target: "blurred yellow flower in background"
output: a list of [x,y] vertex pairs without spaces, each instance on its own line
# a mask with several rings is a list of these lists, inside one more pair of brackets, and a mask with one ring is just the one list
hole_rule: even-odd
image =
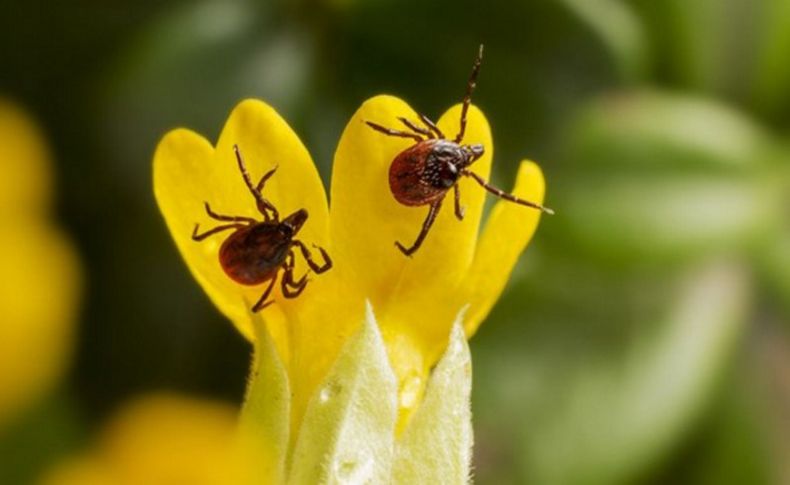
[[[245,100],[233,110],[215,146],[196,133],[182,128],[172,131],[160,142],[154,157],[154,192],[170,231],[191,272],[215,304],[256,347],[256,359],[242,421],[256,423],[274,444],[269,451],[274,477],[290,476],[293,483],[308,483],[332,476],[362,476],[380,479],[399,474],[398,456],[430,462],[444,444],[457,457],[472,445],[467,402],[471,376],[465,338],[472,335],[498,298],[516,261],[537,228],[540,212],[500,201],[493,208],[484,229],[480,232],[485,192],[469,180],[459,181],[466,217],[458,222],[450,209],[441,212],[422,248],[408,259],[393,244],[416,237],[426,210],[398,205],[387,187],[389,165],[398,153],[414,142],[381,136],[364,124],[366,120],[388,125],[401,116],[417,121],[417,115],[405,102],[390,96],[377,96],[365,102],[348,123],[335,154],[331,188],[331,207],[311,157],[291,128],[271,107],[257,100]],[[263,288],[240,286],[225,275],[216,257],[222,235],[197,243],[190,238],[195,224],[208,222],[203,205],[207,200],[218,213],[261,218],[237,168],[233,146],[238,144],[254,181],[276,166],[278,172],[265,184],[264,195],[284,216],[302,208],[310,213],[298,239],[325,247],[336,264],[328,273],[313,276],[302,296],[286,300],[277,289],[274,294],[276,304],[261,311],[261,319],[249,311]],[[482,143],[486,153],[471,169],[487,180],[494,150],[489,126],[481,111],[472,106],[463,143]],[[522,162],[513,193],[541,204],[545,180],[534,162]],[[460,104],[443,115],[437,125],[448,134],[458,130]],[[360,453],[350,442],[369,447],[375,463],[366,469],[364,457],[344,458],[344,452]],[[442,414],[457,416],[456,422],[428,437],[417,428],[442,427]],[[466,479],[470,457],[459,457],[458,479]],[[380,466],[395,447],[393,466]],[[306,273],[306,264],[297,260],[296,276]],[[456,321],[459,327],[448,349],[448,338]],[[432,399],[448,378],[455,382]],[[420,408],[433,408],[432,415],[420,418]],[[386,436],[376,449],[378,430]]]
[[0,99],[0,254],[0,364],[0,429],[18,413],[52,388],[65,370],[72,348],[81,276],[75,251],[65,236],[51,222],[52,169],[48,151],[39,130],[23,111],[6,100]]
[[244,449],[237,438],[236,410],[231,406],[217,402],[197,400],[171,394],[153,394],[129,403],[105,426],[98,440],[91,449],[62,463],[43,478],[43,485],[163,485],[178,484],[205,485],[266,483],[253,480],[254,467],[251,460],[254,455]]

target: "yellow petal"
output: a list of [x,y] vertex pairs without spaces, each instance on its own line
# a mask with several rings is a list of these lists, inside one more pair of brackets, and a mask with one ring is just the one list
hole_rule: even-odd
[[41,134],[35,125],[24,112],[6,100],[0,99],[0,174],[0,213],[5,220],[10,217],[25,218],[43,211],[48,205],[51,195],[52,178],[49,154]]
[[147,397],[134,402],[117,415],[104,430],[103,435],[96,448],[77,458],[51,473],[45,484],[73,484],[78,477],[86,480],[75,483],[150,484],[195,484],[210,485],[259,483],[254,478],[254,465],[252,451],[239,444],[235,410],[225,404],[194,400],[169,394],[161,394]]
[[10,226],[0,227],[0,320],[0,417],[0,428],[16,412],[51,389],[65,370],[71,353],[81,275],[74,250],[63,235],[44,224],[20,221]]
[[47,471],[38,482],[43,485],[119,485],[118,477],[113,477],[111,470],[108,470],[101,461],[93,457],[77,457],[65,461],[59,464],[52,469]]
[[[485,194],[472,180],[460,181],[461,199],[466,211],[465,220],[459,221],[454,217],[453,194],[450,190],[438,217],[423,245],[411,258],[404,256],[395,246],[395,240],[409,246],[416,238],[428,211],[428,207],[408,207],[397,202],[390,191],[388,179],[389,166],[400,152],[414,144],[414,140],[388,136],[373,130],[363,122],[370,121],[392,128],[403,129],[397,118],[401,116],[418,123],[418,116],[405,102],[390,96],[379,96],[366,101],[354,115],[342,135],[335,157],[332,182],[331,232],[333,240],[344,242],[336,251],[338,269],[348,281],[354,281],[372,302],[402,388],[407,379],[420,379],[417,396],[424,385],[424,377],[432,362],[423,360],[425,349],[443,345],[455,316],[460,308],[453,297],[472,261]],[[485,155],[472,166],[475,172],[488,178],[493,148],[489,126],[483,114],[474,106],[469,110],[467,131],[463,143],[482,143],[486,149]],[[454,137],[459,128],[460,106],[455,106],[437,122],[447,137]]]
[[[278,171],[266,184],[262,194],[278,208],[282,218],[301,208],[307,209],[310,216],[298,237],[308,244],[326,245],[328,220],[326,197],[318,174],[308,153],[294,132],[271,107],[257,100],[247,100],[239,104],[230,115],[215,150],[207,140],[190,131],[180,128],[167,134],[157,148],[154,158],[154,192],[172,236],[192,273],[215,304],[248,339],[253,338],[250,316],[250,303],[258,300],[266,286],[243,286],[231,280],[223,271],[217,257],[218,249],[230,231],[213,236],[201,242],[194,242],[191,237],[195,224],[200,224],[201,231],[223,224],[208,217],[203,205],[206,200],[214,211],[221,214],[261,219],[253,197],[245,185],[237,165],[233,145],[238,144],[253,182],[257,182],[264,173],[278,165]],[[284,335],[283,316],[275,304],[263,311],[279,350],[285,350],[280,335]],[[285,304],[278,286],[272,294],[281,305]],[[305,271],[305,264],[297,257],[297,277]],[[298,305],[301,299],[288,300],[288,305]],[[308,285],[305,295],[312,291]]]
[[[465,320],[466,336],[471,336],[485,318],[502,292],[516,262],[535,232],[542,212],[506,201],[500,200],[491,211],[480,239],[474,261],[465,281],[463,290],[457,294],[469,305]],[[545,183],[543,175],[538,165],[530,161],[522,161],[512,193],[517,196],[539,204],[543,203],[545,191]]]

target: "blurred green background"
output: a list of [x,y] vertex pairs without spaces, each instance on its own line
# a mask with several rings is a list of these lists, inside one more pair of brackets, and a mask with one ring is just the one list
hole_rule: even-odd
[[132,395],[163,388],[240,402],[248,369],[250,346],[219,315],[186,270],[156,208],[151,189],[151,157],[158,139],[174,126],[187,126],[214,140],[233,104],[244,97],[260,97],[274,106],[302,138],[327,181],[335,145],[347,120],[363,100],[378,93],[394,93],[433,118],[460,99],[479,42],[487,48],[474,102],[487,113],[495,139],[495,182],[508,188],[520,159],[537,159],[548,177],[548,204],[558,215],[545,218],[497,307],[471,343],[474,358],[475,478],[479,484],[735,484],[790,483],[790,0],[576,0],[403,2],[393,0],[130,2],[28,0],[0,5],[0,93],[26,107],[39,122],[51,145],[56,165],[58,221],[76,242],[86,273],[76,355],[65,382],[0,434],[0,483],[24,483],[87,439],[106,416]]

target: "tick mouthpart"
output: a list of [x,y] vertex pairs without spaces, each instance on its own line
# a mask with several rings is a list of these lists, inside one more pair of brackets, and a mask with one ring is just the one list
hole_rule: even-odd
[[485,150],[484,146],[481,144],[476,144],[472,145],[464,145],[465,150],[469,153],[471,158],[470,162],[476,161],[478,159],[484,154]]
[[308,217],[308,213],[306,209],[299,209],[299,210],[290,215],[281,222],[292,229],[293,234],[296,234],[304,224]]

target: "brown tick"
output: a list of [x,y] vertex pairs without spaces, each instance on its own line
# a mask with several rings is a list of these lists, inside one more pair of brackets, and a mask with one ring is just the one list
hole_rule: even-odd
[[486,190],[503,199],[552,214],[552,210],[535,203],[521,199],[487,183],[483,178],[467,168],[484,154],[485,147],[481,144],[465,145],[459,144],[464,136],[467,123],[467,115],[480,66],[482,61],[483,49],[481,45],[468,82],[460,117],[460,129],[454,140],[448,140],[434,122],[424,115],[418,115],[424,127],[402,117],[397,118],[409,131],[404,131],[388,128],[372,122],[365,121],[372,128],[387,135],[412,139],[417,142],[397,155],[390,166],[389,181],[391,192],[399,203],[409,206],[429,205],[429,210],[420,233],[411,247],[407,248],[399,242],[394,243],[405,255],[410,256],[420,247],[435,220],[444,199],[450,188],[454,189],[455,215],[461,221],[464,216],[464,209],[461,205],[458,181],[461,176],[471,177]]
[[305,244],[294,238],[309,216],[305,209],[300,209],[280,221],[278,211],[262,194],[265,183],[277,171],[276,167],[263,175],[256,187],[253,185],[238,147],[234,144],[234,150],[240,171],[246,185],[255,199],[258,210],[263,216],[263,222],[250,217],[220,215],[212,211],[208,202],[204,202],[206,213],[213,219],[227,223],[198,235],[199,224],[195,225],[192,235],[193,241],[201,241],[217,233],[233,229],[233,233],[224,240],[219,251],[219,258],[222,268],[230,278],[240,284],[250,286],[270,282],[260,298],[251,310],[256,313],[274,302],[267,301],[276,281],[277,274],[280,269],[284,269],[281,281],[282,294],[287,298],[294,298],[300,295],[307,285],[307,273],[298,280],[294,279],[294,270],[295,258],[294,247],[298,247],[310,268],[318,275],[332,268],[332,262],[325,249],[315,246],[320,252],[324,261],[322,265],[317,264]]

